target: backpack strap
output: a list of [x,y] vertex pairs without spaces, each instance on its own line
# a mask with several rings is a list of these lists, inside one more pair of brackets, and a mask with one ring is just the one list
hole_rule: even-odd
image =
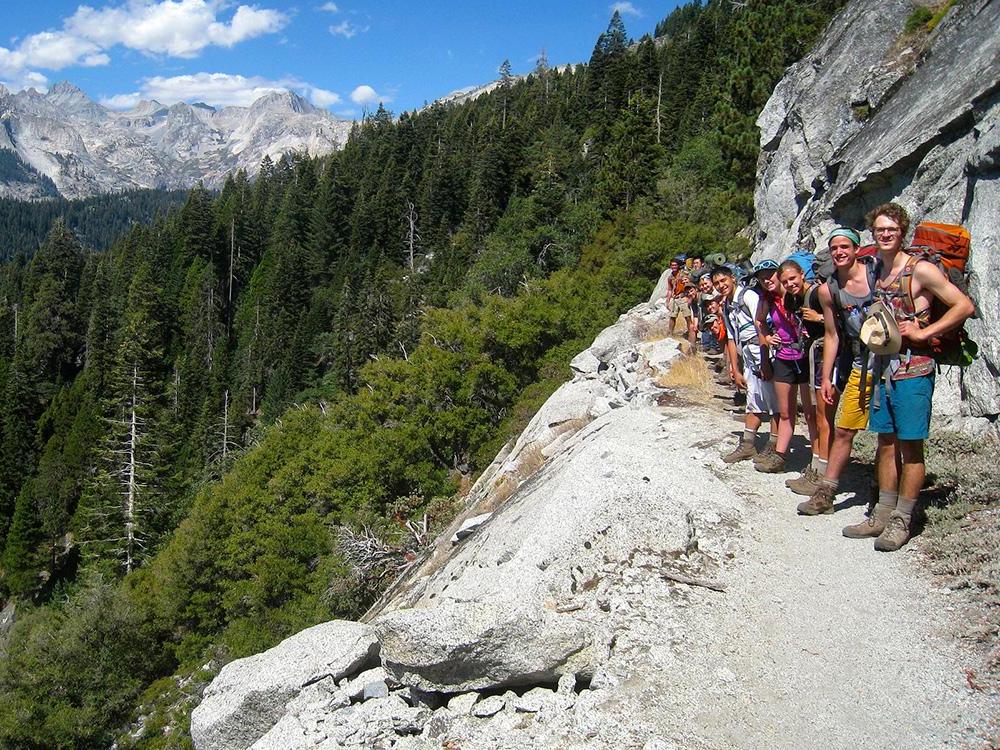
[[[749,289],[748,287],[742,286],[737,294],[735,302],[737,309],[741,308],[746,311],[747,317],[750,318],[754,331],[752,338],[745,342],[739,341],[740,345],[749,344],[759,344],[756,328],[753,322],[755,316],[745,301],[745,296]],[[743,329],[743,326],[736,326],[736,331],[739,337]]]

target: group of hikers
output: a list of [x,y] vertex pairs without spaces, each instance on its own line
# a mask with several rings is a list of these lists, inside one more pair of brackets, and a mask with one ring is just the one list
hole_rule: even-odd
[[[879,497],[865,519],[842,530],[847,538],[874,538],[875,550],[896,551],[909,540],[914,508],[925,479],[924,442],[929,434],[938,349],[942,338],[957,331],[976,310],[971,300],[939,267],[905,245],[911,221],[903,206],[886,202],[866,216],[875,244],[865,253],[857,230],[840,226],[829,233],[825,253],[796,253],[783,262],[763,260],[744,275],[721,258],[707,266],[698,258],[686,266],[681,259],[672,260],[651,300],[666,302],[672,328],[682,318],[689,343],[711,354],[724,353],[730,381],[745,395],[745,418],[739,444],[723,460],[729,463],[752,459],[758,472],[784,472],[800,404],[811,446],[812,461],[799,477],[785,481],[791,492],[808,497],[796,507],[801,515],[833,514],[838,483],[849,461],[856,433],[866,428],[877,435],[876,473]],[[770,435],[765,447],[758,452],[755,437],[764,421],[770,421]]]

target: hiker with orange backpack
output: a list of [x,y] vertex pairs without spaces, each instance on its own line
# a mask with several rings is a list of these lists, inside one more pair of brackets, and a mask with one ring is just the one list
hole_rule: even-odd
[[879,501],[871,515],[871,537],[877,535],[873,546],[879,551],[896,551],[909,540],[912,513],[925,478],[924,441],[928,438],[936,368],[934,343],[947,334],[958,330],[975,311],[974,303],[934,264],[902,249],[911,222],[905,208],[895,203],[887,203],[872,209],[867,218],[877,246],[880,267],[876,284],[876,296],[894,315],[901,347],[898,354],[878,356],[873,371],[874,388],[868,429],[878,435],[877,466],[879,485]]

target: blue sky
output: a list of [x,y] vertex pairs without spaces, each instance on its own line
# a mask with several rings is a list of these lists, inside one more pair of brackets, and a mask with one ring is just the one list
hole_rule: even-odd
[[245,4],[223,0],[112,0],[108,2],[58,0],[6,1],[0,41],[0,81],[13,90],[33,86],[40,90],[66,79],[109,107],[128,108],[143,99],[203,101],[213,105],[248,104],[259,95],[281,88],[292,89],[341,116],[353,117],[383,101],[394,112],[412,109],[457,89],[494,80],[497,67],[507,57],[515,73],[529,73],[543,48],[551,65],[586,61],[616,6],[620,9],[630,36],[637,38],[647,32],[677,4],[676,0],[617,2],[590,0],[508,0],[504,2],[402,2],[252,0]]

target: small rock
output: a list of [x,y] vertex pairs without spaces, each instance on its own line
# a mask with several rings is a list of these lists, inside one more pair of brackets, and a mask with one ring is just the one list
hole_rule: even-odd
[[434,710],[441,707],[444,702],[439,694],[426,692],[410,686],[406,686],[399,690],[392,693],[398,696],[411,706],[424,706]]
[[617,686],[618,680],[608,673],[603,666],[596,669],[591,682],[591,690],[598,690]]
[[383,667],[376,667],[361,673],[339,689],[350,701],[365,700],[372,698],[383,698],[388,696],[388,688],[386,683],[387,675]]
[[362,700],[367,700],[377,698],[386,698],[389,694],[388,686],[385,680],[376,680],[365,685],[362,696]]
[[471,517],[465,520],[456,532],[451,539],[452,544],[456,544],[463,539],[471,535],[481,526],[487,522],[493,513],[486,513]]
[[514,707],[516,711],[524,713],[538,713],[556,694],[552,691],[541,687],[537,687],[530,690],[514,702]]
[[600,359],[588,349],[579,354],[571,360],[570,365],[571,370],[575,373],[584,375],[597,373],[601,363]]
[[557,688],[557,693],[561,695],[570,695],[575,692],[576,682],[576,676],[573,674],[564,674],[559,678]]
[[506,701],[503,697],[493,695],[481,700],[472,707],[471,712],[474,717],[481,718],[488,718],[495,715],[504,709],[506,705]]
[[450,699],[447,704],[448,710],[459,715],[468,715],[480,698],[479,694],[475,692],[469,692],[457,695]]

